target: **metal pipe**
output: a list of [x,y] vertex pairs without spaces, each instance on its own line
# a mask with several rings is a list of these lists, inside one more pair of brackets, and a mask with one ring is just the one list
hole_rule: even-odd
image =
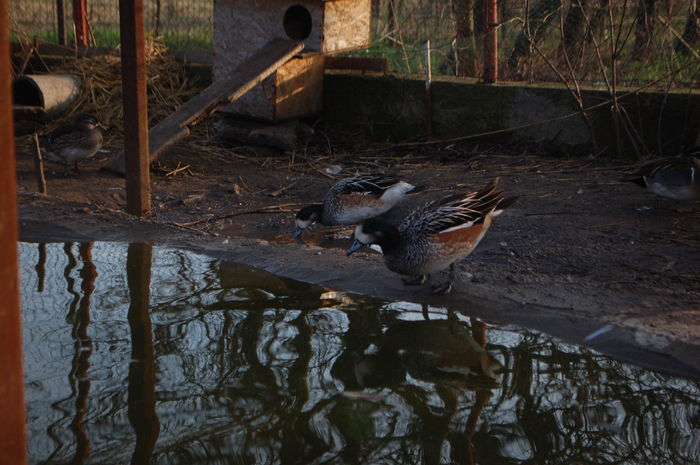
[[0,303],[0,365],[2,372],[0,379],[0,447],[0,463],[25,465],[27,461],[26,425],[22,352],[22,335],[19,290],[19,273],[17,249],[18,231],[14,135],[12,107],[12,82],[10,65],[9,18],[8,0],[0,0],[0,162],[3,168],[0,172]]
[[151,210],[147,105],[144,24],[144,0],[120,0],[120,30],[122,62],[122,80],[124,119],[124,150],[126,181],[126,190],[127,212],[140,217],[148,214]]
[[431,53],[430,41],[429,40],[425,42],[424,51],[425,73],[426,112],[427,130],[428,137],[432,139],[433,131],[432,88],[432,76]]
[[81,47],[88,47],[88,34],[87,11],[87,0],[73,0],[73,15],[75,31],[75,36],[76,46]]
[[484,66],[483,81],[486,83],[495,83],[498,79],[498,0],[484,0],[485,27],[484,46]]

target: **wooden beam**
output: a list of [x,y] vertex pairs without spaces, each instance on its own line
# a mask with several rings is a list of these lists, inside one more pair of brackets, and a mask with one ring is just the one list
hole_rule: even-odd
[[75,36],[76,46],[81,47],[88,47],[88,34],[87,11],[87,0],[73,0],[73,15],[75,31]]
[[0,379],[0,447],[0,464],[12,464],[23,465],[27,463],[26,425],[24,393],[23,357],[20,302],[19,297],[19,274],[17,248],[18,232],[14,138],[12,103],[12,91],[9,46],[9,17],[8,0],[0,0],[0,163],[3,168],[0,172],[0,303],[0,365],[2,372]]
[[146,73],[143,0],[120,0],[120,27],[123,101],[124,117],[124,151],[123,155],[126,174],[126,194],[127,212],[140,217],[148,214],[151,210],[150,193],[150,180],[148,150],[148,117],[146,83]]
[[[176,142],[189,135],[189,127],[200,121],[215,111],[236,100],[288,61],[303,49],[303,43],[286,40],[275,40],[267,44],[243,63],[226,78],[214,83],[184,104],[175,112],[156,125],[149,133],[149,152],[150,162],[154,161],[163,151]],[[125,171],[124,154],[117,154],[105,168],[123,175]]]

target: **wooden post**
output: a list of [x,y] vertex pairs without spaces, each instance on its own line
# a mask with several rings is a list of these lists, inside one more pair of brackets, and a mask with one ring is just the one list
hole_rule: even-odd
[[120,0],[120,26],[124,120],[124,150],[126,181],[126,190],[127,212],[140,217],[148,214],[151,208],[150,195],[148,127],[144,25],[144,9],[143,0]]
[[64,0],[56,0],[57,26],[58,44],[62,45],[66,45],[65,15]]
[[484,0],[485,31],[484,42],[484,68],[483,81],[486,83],[495,83],[498,79],[498,0]]
[[0,162],[3,168],[0,173],[0,365],[2,372],[0,379],[0,449],[0,464],[12,464],[23,465],[27,463],[26,424],[25,414],[22,337],[19,292],[19,273],[17,249],[18,232],[14,138],[10,57],[8,0],[0,0]]
[[76,46],[81,47],[88,47],[88,34],[87,11],[87,0],[73,0],[73,15],[75,31],[75,36]]
[[427,132],[428,137],[431,138],[433,133],[432,125],[433,121],[432,102],[432,76],[431,55],[430,40],[425,42],[424,50],[425,72],[425,82],[426,104],[426,110]]

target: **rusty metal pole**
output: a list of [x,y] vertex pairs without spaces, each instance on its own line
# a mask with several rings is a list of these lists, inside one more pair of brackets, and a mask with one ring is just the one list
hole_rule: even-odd
[[64,0],[56,0],[57,25],[58,44],[62,45],[66,45],[65,15]]
[[483,81],[486,83],[495,83],[498,79],[498,0],[484,0],[485,31],[484,40],[484,68]]
[[11,71],[10,67],[9,18],[8,0],[0,0],[0,163],[3,168],[0,172],[0,365],[2,372],[0,379],[0,447],[0,464],[14,464],[23,465],[27,463],[26,427],[24,392],[23,359],[20,301],[19,296],[19,273],[17,247],[18,233],[14,135],[12,105]]
[[73,15],[75,31],[75,36],[76,46],[81,47],[88,47],[88,34],[87,11],[87,0],[73,0]]
[[146,216],[151,210],[150,194],[148,128],[146,82],[145,42],[144,35],[144,0],[120,0],[120,29],[122,64],[122,80],[124,119],[124,151],[125,163],[127,212],[137,216]]

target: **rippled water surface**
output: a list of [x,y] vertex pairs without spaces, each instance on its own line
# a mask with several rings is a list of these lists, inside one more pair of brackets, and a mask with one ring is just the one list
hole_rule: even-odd
[[390,302],[331,291],[183,251],[117,243],[21,244],[26,380],[31,463],[149,464],[451,464],[697,464],[700,460],[700,388],[698,383],[654,373],[542,335],[511,327],[494,325],[405,302]]

